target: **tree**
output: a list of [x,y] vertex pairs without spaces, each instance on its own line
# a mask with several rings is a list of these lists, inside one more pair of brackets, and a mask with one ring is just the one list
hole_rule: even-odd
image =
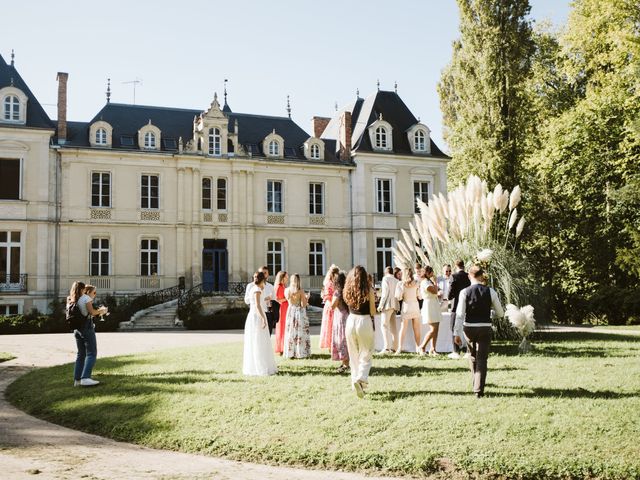
[[529,0],[458,0],[461,37],[453,44],[453,56],[451,62],[444,70],[438,87],[443,115],[444,135],[453,157],[449,167],[449,182],[452,187],[465,180],[471,174],[478,175],[490,184],[499,183],[510,189],[518,183],[520,164],[525,145],[528,117],[527,97],[523,93],[523,84],[529,75],[531,55],[533,51],[531,22],[526,18],[530,10]]

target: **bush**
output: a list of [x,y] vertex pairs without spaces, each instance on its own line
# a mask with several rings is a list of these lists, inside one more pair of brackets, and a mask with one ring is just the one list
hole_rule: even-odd
[[69,332],[64,316],[44,315],[40,313],[37,309],[32,309],[29,313],[21,315],[4,316],[0,316],[0,334],[22,334],[45,333],[65,333]]
[[640,323],[640,288],[620,288],[612,285],[599,288],[586,302],[587,310],[597,323],[602,323],[610,325],[630,325]]

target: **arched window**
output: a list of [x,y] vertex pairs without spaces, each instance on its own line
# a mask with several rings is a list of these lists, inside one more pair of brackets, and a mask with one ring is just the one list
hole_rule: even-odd
[[270,140],[268,148],[268,152],[270,156],[279,156],[279,145],[277,141],[274,140]]
[[96,136],[95,141],[96,145],[106,145],[107,143],[107,134],[105,129],[103,128],[98,128],[96,132]]
[[209,155],[221,155],[221,136],[219,128],[209,128]]
[[20,121],[20,105],[19,100],[17,96],[9,95],[4,100],[4,112],[3,119],[9,121]]
[[376,128],[375,135],[375,143],[376,148],[387,148],[387,132],[385,128],[381,126]]
[[426,151],[425,134],[423,130],[417,130],[414,135],[414,150],[417,151]]
[[144,136],[144,148],[151,149],[155,149],[156,147],[156,137],[154,133],[150,132],[146,132]]
[[311,153],[310,155],[312,159],[319,159],[320,157],[320,149],[318,145],[316,144],[312,144],[311,147]]

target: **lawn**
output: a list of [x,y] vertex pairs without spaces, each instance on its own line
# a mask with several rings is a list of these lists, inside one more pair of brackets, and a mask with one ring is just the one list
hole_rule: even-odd
[[546,333],[534,342],[535,350],[531,355],[519,356],[515,343],[497,343],[491,356],[486,398],[476,399],[470,393],[470,376],[464,360],[418,357],[410,355],[375,357],[368,397],[360,401],[350,389],[348,377],[334,374],[335,363],[322,354],[305,361],[280,361],[280,374],[266,378],[245,378],[239,373],[242,351],[240,344],[193,348],[98,360],[95,377],[104,382],[98,387],[90,389],[72,388],[72,365],[36,370],[12,383],[6,394],[13,404],[39,417],[84,431],[152,447],[220,456],[241,460],[312,467],[451,478],[477,475],[481,478],[635,478],[639,476],[640,344],[637,337],[583,332],[575,334]]
[[0,362],[3,362],[11,360],[17,357],[9,353],[5,352],[0,352]]

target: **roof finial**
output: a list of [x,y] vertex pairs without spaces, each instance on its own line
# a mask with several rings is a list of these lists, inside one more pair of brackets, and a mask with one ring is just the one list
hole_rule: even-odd
[[338,103],[339,102],[335,101],[334,106],[336,113],[338,110]]
[[227,85],[228,79],[225,78],[224,81],[224,104],[227,105]]
[[15,56],[14,49],[12,49],[11,52],[11,61],[10,65],[13,67],[14,66],[14,62]]
[[10,85],[13,86],[14,86],[14,79],[12,76],[10,79]]
[[356,98],[359,99],[360,97],[359,92],[359,88],[357,88],[356,93]]
[[217,96],[217,92],[214,92],[214,102],[217,102],[218,97]]
[[110,78],[106,79],[108,80],[106,94],[107,105],[108,104],[110,103],[111,90],[110,89]]
[[397,81],[395,81],[394,84],[394,90],[397,95],[397,90],[398,84],[397,86]]
[[287,95],[287,109],[288,117],[291,118],[291,110],[290,101],[290,97],[291,96]]
[[380,91],[380,81],[378,78],[377,83],[377,90]]

